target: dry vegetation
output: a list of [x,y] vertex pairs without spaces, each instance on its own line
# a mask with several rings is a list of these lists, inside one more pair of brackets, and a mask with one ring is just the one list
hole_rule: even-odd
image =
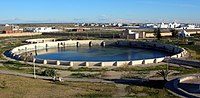
[[0,98],[33,98],[31,97],[40,98],[51,98],[51,97],[55,98],[60,97],[64,98],[77,97],[111,97],[115,90],[115,85],[113,84],[97,83],[77,82],[64,82],[62,83],[58,82],[54,82],[45,80],[26,78],[17,76],[7,75],[0,75]]

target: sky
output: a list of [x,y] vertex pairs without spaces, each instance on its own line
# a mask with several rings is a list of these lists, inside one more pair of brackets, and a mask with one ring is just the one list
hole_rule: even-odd
[[194,23],[200,23],[200,0],[0,0],[0,23],[73,23],[113,23],[150,23],[165,22],[169,22]]

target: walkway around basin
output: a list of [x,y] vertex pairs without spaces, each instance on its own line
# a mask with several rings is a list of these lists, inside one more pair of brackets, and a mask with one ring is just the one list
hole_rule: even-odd
[[169,92],[170,92],[177,96],[187,98],[200,98],[200,96],[197,94],[192,94],[179,88],[176,84],[175,86],[176,80],[177,82],[179,78],[175,78],[177,79],[174,79],[166,83],[165,86]]

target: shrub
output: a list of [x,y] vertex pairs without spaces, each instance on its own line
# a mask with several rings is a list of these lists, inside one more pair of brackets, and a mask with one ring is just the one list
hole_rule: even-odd
[[45,76],[49,76],[53,77],[57,75],[57,73],[55,69],[47,69],[41,73],[43,74],[41,75]]
[[2,81],[0,87],[2,88],[6,88],[6,81]]

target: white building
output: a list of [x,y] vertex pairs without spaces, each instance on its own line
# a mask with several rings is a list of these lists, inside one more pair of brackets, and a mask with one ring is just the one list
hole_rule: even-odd
[[90,24],[90,26],[94,27],[96,25],[94,24]]
[[5,27],[11,26],[9,24],[5,24]]
[[190,34],[184,30],[182,30],[182,31],[178,33],[178,37],[182,37],[182,38],[186,37],[190,37]]
[[183,28],[185,29],[195,29],[197,27],[194,25],[188,25]]
[[145,38],[145,32],[140,33],[136,32],[132,32],[134,31],[127,29],[124,31],[123,32],[121,36],[123,38],[130,39],[134,39]]
[[161,28],[177,28],[181,26],[182,25],[175,22],[171,23],[165,23],[161,22],[163,23],[158,24],[158,27]]
[[10,25],[12,26],[12,30],[16,30],[23,31],[23,28],[18,27],[20,26]]
[[175,22],[172,23],[169,23],[168,29],[169,28],[177,28],[181,26],[182,25]]
[[163,23],[161,23],[157,26],[160,28],[168,28],[169,26],[169,25],[162,22]]
[[124,25],[122,23],[118,23],[117,26],[120,27]]
[[142,27],[145,28],[157,28],[159,27],[154,24],[146,24]]
[[5,24],[4,26],[5,28],[9,28],[9,30],[18,31],[23,31],[23,28],[21,28],[17,25],[13,25]]
[[117,24],[113,23],[112,26],[117,26]]
[[51,27],[36,27],[38,28],[34,28],[33,31],[34,32],[58,32],[62,31]]

